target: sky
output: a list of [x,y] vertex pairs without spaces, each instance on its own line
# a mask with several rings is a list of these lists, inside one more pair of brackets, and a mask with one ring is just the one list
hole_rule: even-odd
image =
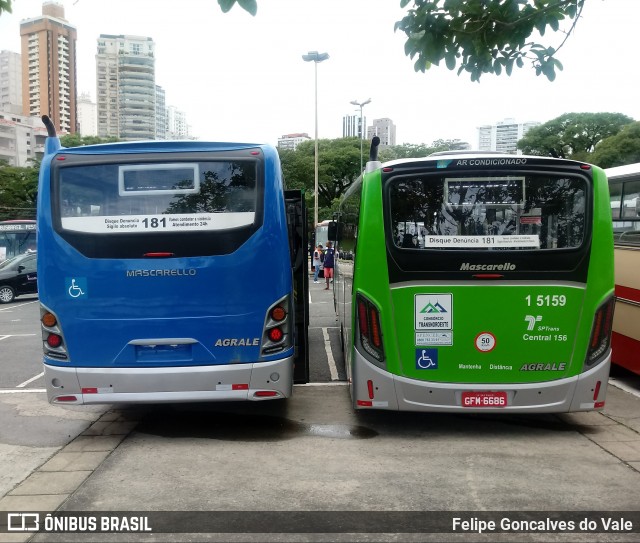
[[[302,55],[310,51],[327,52],[331,58],[317,65],[318,138],[341,138],[343,115],[360,115],[360,110],[349,102],[371,100],[363,109],[369,126],[374,118],[391,118],[397,127],[397,143],[428,144],[437,139],[460,139],[477,148],[477,127],[511,118],[518,122],[537,121],[543,123],[567,112],[620,112],[640,121],[640,109],[635,70],[640,0],[587,0],[580,23],[557,57],[565,66],[552,83],[531,68],[515,69],[512,76],[485,74],[478,83],[472,83],[467,75],[436,66],[424,73],[414,73],[413,61],[404,55],[404,34],[393,29],[404,13],[399,0],[258,0],[258,12],[255,18],[237,6],[224,15],[215,0],[58,0],[65,7],[65,18],[77,28],[78,93],[89,92],[95,101],[95,55],[99,34],[127,34],[152,37],[156,47],[156,83],[165,89],[167,103],[185,112],[195,138],[213,141],[234,141],[276,144],[281,135],[300,132],[315,136],[314,64],[302,61]],[[41,15],[41,0],[13,0],[13,13],[0,14],[0,50],[20,51],[19,21]],[[547,32],[548,45],[558,45],[565,36]]]

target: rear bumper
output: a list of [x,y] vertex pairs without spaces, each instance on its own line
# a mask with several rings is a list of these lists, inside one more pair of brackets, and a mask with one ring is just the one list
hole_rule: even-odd
[[210,366],[123,368],[112,368],[61,367],[44,364],[46,388],[49,402],[59,404],[150,403],[259,400],[287,398],[292,394],[293,356],[284,359],[268,362]]
[[[382,409],[406,411],[443,412],[474,412],[545,413],[600,410],[604,405],[611,360],[610,352],[605,360],[592,369],[577,376],[553,381],[536,383],[500,384],[453,384],[415,380],[393,375],[369,363],[356,349],[354,353],[353,382],[351,387],[353,403],[356,409]],[[462,407],[462,393],[466,391],[505,391],[507,396],[507,407]],[[373,398],[370,397],[367,383],[371,379],[373,386]],[[593,399],[598,381],[601,383],[597,398]]]

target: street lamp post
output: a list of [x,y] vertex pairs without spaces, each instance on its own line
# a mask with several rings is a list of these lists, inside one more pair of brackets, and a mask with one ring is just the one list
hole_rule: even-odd
[[318,63],[328,59],[330,54],[326,53],[320,53],[317,51],[311,51],[307,54],[301,56],[305,62],[314,62],[315,68],[315,80],[314,84],[315,92],[315,162],[314,189],[315,198],[314,202],[315,206],[314,213],[314,229],[318,222],[318,103],[317,80],[317,67]]
[[362,173],[363,167],[363,147],[364,131],[365,127],[363,125],[363,107],[371,102],[371,98],[370,98],[363,102],[359,102],[355,100],[349,102],[353,105],[359,106],[360,110],[360,151],[361,165],[360,169]]

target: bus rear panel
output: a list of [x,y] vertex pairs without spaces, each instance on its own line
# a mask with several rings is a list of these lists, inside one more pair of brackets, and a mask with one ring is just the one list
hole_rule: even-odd
[[355,263],[338,262],[337,302],[347,349],[347,363],[355,407],[425,411],[466,411],[553,412],[590,410],[603,408],[610,365],[610,333],[613,314],[613,252],[606,180],[601,170],[584,164],[533,157],[459,156],[387,163],[366,173],[360,187],[352,191],[341,205],[341,249],[355,251]]
[[57,150],[43,162],[38,207],[39,272],[45,377],[49,400],[54,403],[162,402],[275,399],[292,395],[293,343],[292,284],[282,183],[277,155],[272,147],[245,144],[163,143],[116,144]]

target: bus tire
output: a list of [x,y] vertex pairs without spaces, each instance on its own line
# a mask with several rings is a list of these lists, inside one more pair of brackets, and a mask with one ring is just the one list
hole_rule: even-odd
[[12,302],[15,298],[15,292],[13,288],[7,285],[3,285],[5,286],[0,287],[0,303],[8,303]]

